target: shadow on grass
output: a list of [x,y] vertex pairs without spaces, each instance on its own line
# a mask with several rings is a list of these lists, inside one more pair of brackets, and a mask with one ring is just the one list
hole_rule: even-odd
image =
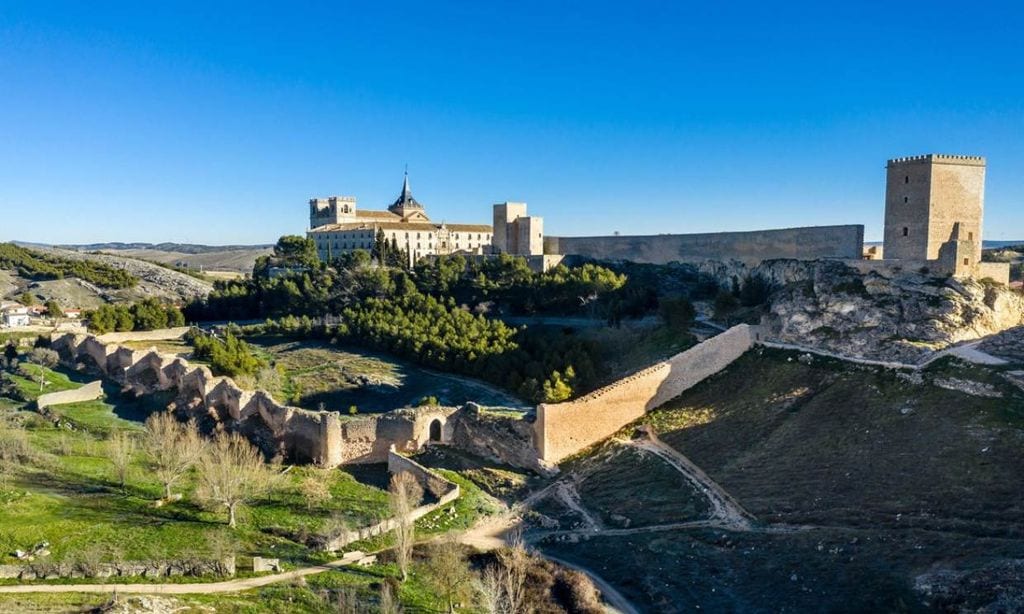
[[386,463],[373,463],[371,464],[349,465],[342,466],[339,470],[351,476],[358,482],[365,485],[382,490],[387,491],[389,486],[390,476]]

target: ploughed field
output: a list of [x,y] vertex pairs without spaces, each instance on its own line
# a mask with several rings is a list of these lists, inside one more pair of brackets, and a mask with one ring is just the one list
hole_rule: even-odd
[[[658,436],[655,444],[634,427],[563,466],[564,474],[532,507],[527,535],[543,552],[592,569],[644,612],[714,611],[939,611],[988,607],[992,611],[1022,611],[1024,601],[1024,391],[1010,381],[1022,364],[984,368],[944,359],[921,374],[899,373],[785,352],[753,350],[725,370],[644,418]],[[669,461],[681,453],[725,494],[724,505],[754,516],[749,522],[715,508],[713,491],[681,478],[686,463]]]

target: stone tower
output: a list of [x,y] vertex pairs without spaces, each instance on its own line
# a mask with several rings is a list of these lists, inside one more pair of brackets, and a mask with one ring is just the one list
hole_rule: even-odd
[[[922,260],[939,260],[940,256],[955,257],[959,266],[973,266],[980,262],[982,245],[981,235],[984,197],[985,161],[984,157],[930,154],[889,160],[887,164],[884,252],[885,259]],[[942,247],[949,242],[956,243],[956,256],[951,256],[950,246]]]

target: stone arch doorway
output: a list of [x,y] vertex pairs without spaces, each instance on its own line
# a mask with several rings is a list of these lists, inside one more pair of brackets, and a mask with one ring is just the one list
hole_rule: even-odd
[[441,442],[442,438],[442,423],[440,419],[435,419],[431,421],[429,428],[429,441],[434,442]]

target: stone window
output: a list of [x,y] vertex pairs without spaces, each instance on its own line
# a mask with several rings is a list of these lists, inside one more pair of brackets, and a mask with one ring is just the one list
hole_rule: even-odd
[[904,203],[908,203],[908,197],[905,196],[904,199]]
[[973,232],[968,232],[968,241],[973,241]]
[[903,228],[903,233],[902,233],[904,237],[907,237],[909,233],[909,229],[906,227]]
[[969,258],[964,258],[964,260],[963,264],[965,265],[969,265]]
[[905,176],[905,184],[908,184],[909,182],[909,176]]

